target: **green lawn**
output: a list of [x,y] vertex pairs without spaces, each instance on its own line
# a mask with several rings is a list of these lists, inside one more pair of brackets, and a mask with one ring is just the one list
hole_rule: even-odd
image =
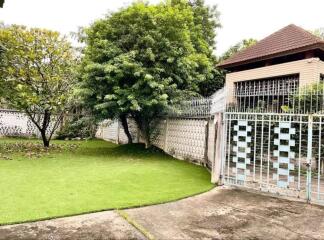
[[[27,152],[10,154],[10,159],[0,159],[0,224],[6,224],[37,220],[111,209],[132,207],[160,203],[182,198],[209,190],[214,186],[210,182],[210,175],[205,168],[182,161],[176,160],[171,157],[155,151],[143,149],[141,145],[125,145],[121,146],[98,140],[85,142],[68,142],[79,145],[77,149],[69,147],[36,157]],[[0,152],[2,156],[7,156],[8,149],[1,146],[19,143],[23,144],[32,140],[0,139]],[[67,143],[63,141],[54,141],[55,145],[63,146]]]

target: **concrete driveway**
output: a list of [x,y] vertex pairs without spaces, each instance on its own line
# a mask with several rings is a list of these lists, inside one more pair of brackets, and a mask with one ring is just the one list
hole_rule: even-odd
[[324,208],[299,202],[294,202],[239,190],[223,188],[217,188],[209,192],[194,197],[171,203],[126,210],[120,212],[110,211],[32,223],[0,227],[0,239],[49,239],[53,240],[70,239],[144,239],[148,238],[161,239],[288,239],[324,239]]

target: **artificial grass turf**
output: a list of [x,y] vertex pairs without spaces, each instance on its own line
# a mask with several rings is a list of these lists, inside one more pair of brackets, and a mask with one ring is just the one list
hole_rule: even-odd
[[[144,149],[142,145],[125,145],[119,146],[111,143],[98,140],[82,142],[73,142],[80,146],[74,150],[65,149],[60,152],[53,152],[48,155],[37,158],[29,158],[22,154],[15,154],[11,156],[12,160],[0,160],[0,225],[45,219],[110,209],[119,209],[160,203],[179,199],[206,191],[214,187],[210,182],[210,175],[207,170],[202,167],[194,165],[184,161],[180,161],[162,153]],[[0,144],[27,141],[31,140],[0,139]],[[64,144],[64,141],[54,141],[54,144]]]

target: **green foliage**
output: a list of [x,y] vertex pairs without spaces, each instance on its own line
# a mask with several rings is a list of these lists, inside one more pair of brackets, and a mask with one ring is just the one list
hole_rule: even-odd
[[214,67],[212,71],[212,77],[207,79],[199,84],[199,93],[204,97],[208,97],[215,93],[218,90],[224,87],[225,81],[225,76],[226,74],[224,70],[217,68],[216,67],[216,66],[218,62],[215,61]]
[[[8,106],[15,109],[24,111],[30,118],[37,127],[41,133],[45,146],[48,146],[50,140],[64,113],[68,110],[71,99],[71,93],[75,84],[75,77],[74,66],[76,63],[76,57],[73,49],[68,41],[57,32],[36,28],[29,29],[23,26],[12,25],[0,27],[0,41],[5,51],[2,56],[0,64],[0,94]],[[51,123],[54,127],[52,131],[47,131]]]
[[321,83],[316,83],[308,85],[304,87],[302,87],[295,93],[291,94],[289,102],[289,105],[285,105],[280,108],[285,112],[292,112],[313,113],[317,113],[324,110],[324,83],[320,82]]
[[312,32],[313,34],[323,39],[324,41],[324,28],[320,28],[316,29],[313,31]]
[[[202,37],[208,44],[209,52],[209,57],[213,64],[213,68],[210,75],[207,75],[205,80],[200,82],[198,85],[198,93],[204,97],[208,97],[224,86],[225,80],[225,74],[222,70],[215,67],[218,63],[217,59],[213,56],[213,52],[216,48],[216,41],[215,41],[217,34],[216,30],[221,27],[219,18],[220,14],[218,10],[216,5],[212,6],[206,5],[204,0],[192,0],[188,2],[192,7],[194,14],[194,21],[195,29],[192,31],[197,33],[197,36],[193,43],[199,43]],[[199,45],[197,45],[196,49],[199,49]]]
[[221,56],[220,60],[223,61],[229,58],[233,55],[247,48],[256,44],[257,42],[257,40],[256,40],[252,38],[248,39],[245,39],[232,46]]
[[[206,5],[204,0],[190,0],[189,3],[191,5],[194,15],[194,24],[195,26],[193,31],[197,34],[197,36],[193,44],[197,44],[197,48],[199,48],[199,43],[201,38],[203,38],[207,43],[209,48],[213,50],[216,48],[216,44],[215,40],[216,36],[216,32],[215,30],[221,27],[220,21],[219,18],[220,14],[218,10],[217,9],[217,5],[211,6]],[[210,52],[210,55],[212,55],[212,52]]]
[[215,78],[214,71],[215,66],[212,55],[214,36],[212,30],[218,23],[209,22],[209,11],[204,8],[201,0],[194,3],[179,0],[177,1],[169,1],[155,5],[151,5],[141,2],[136,2],[132,5],[95,22],[91,27],[85,30],[85,34],[83,39],[86,44],[82,68],[83,74],[80,92],[84,97],[84,102],[90,108],[95,110],[95,114],[104,118],[118,118],[122,115],[131,115],[138,124],[144,138],[149,139],[150,127],[153,120],[164,115],[169,106],[189,96],[199,95],[199,92],[204,90],[204,84],[211,81]]
[[97,127],[95,123],[96,122],[94,118],[93,117],[85,116],[81,117],[77,116],[78,117],[74,117],[70,120],[64,123],[63,128],[58,131],[57,134],[56,139],[60,139],[60,140],[77,138],[86,139],[91,139],[95,137],[96,129]]

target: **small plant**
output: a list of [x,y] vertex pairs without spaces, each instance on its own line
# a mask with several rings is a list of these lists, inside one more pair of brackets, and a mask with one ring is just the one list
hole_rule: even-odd
[[286,105],[281,106],[281,108],[283,112],[292,113],[292,112],[297,113],[318,113],[324,110],[324,83],[320,82],[322,83],[317,83],[306,86],[300,89],[296,92],[290,95],[288,104]]
[[91,139],[95,137],[97,126],[93,117],[90,117],[87,116],[79,118],[76,117],[69,121],[64,124],[63,128],[59,131],[58,130],[57,136],[56,138],[60,140],[77,138],[84,139]]

